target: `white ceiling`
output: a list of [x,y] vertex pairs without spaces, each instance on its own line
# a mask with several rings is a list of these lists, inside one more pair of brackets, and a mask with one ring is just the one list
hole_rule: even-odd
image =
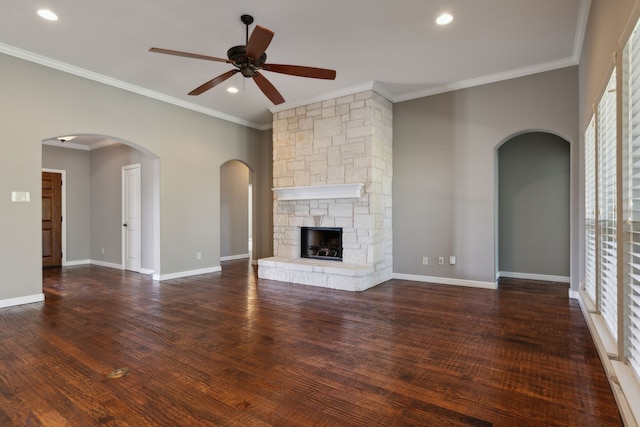
[[[20,57],[260,129],[270,128],[273,112],[366,89],[373,88],[394,102],[577,64],[590,0],[280,0],[276,1],[252,0],[110,0],[106,1],[48,0],[9,0],[3,2],[0,17],[0,52]],[[227,64],[147,52],[152,46],[226,58],[227,49],[245,42],[245,28],[240,19],[241,14],[252,14],[255,23],[273,30],[276,35],[267,50],[268,62],[329,68],[337,70],[336,81],[317,80],[267,72],[263,73],[279,90],[287,102],[276,107],[262,94],[253,81],[237,74],[219,86],[197,97],[186,95],[196,87],[233,67]],[[39,7],[48,7],[59,15],[58,22],[46,22],[35,13]],[[454,15],[453,24],[440,28],[433,21],[444,10]],[[225,89],[232,84],[241,91],[230,95]]]

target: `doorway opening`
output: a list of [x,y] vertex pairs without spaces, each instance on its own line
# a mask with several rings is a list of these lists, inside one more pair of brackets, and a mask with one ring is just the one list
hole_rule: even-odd
[[92,134],[75,134],[73,139],[54,137],[42,141],[42,170],[64,170],[67,176],[63,180],[66,197],[62,235],[63,247],[63,266],[93,264],[120,269],[128,268],[123,260],[122,181],[122,167],[134,164],[141,164],[140,175],[141,192],[139,200],[141,213],[140,240],[140,265],[132,270],[159,277],[160,270],[159,181],[160,171],[159,158],[149,151],[130,142],[118,138]]
[[253,194],[252,171],[246,164],[238,160],[230,160],[220,166],[220,260],[224,261],[247,258],[252,259],[252,214],[253,207],[252,200]]
[[509,138],[497,149],[497,209],[498,215],[496,228],[498,235],[497,276],[515,278],[569,283],[570,279],[570,147],[569,141],[551,133],[535,131],[523,133]]

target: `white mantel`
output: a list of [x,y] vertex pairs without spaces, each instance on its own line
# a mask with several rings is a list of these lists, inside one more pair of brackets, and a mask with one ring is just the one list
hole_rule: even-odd
[[277,194],[277,200],[311,200],[334,199],[344,199],[353,198],[358,199],[362,197],[362,191],[365,183],[349,183],[347,184],[321,185],[309,186],[281,187],[271,189]]

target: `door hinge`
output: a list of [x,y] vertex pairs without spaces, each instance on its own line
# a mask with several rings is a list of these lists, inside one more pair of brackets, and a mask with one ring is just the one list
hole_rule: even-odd
[[61,222],[63,222],[63,217],[61,215]]

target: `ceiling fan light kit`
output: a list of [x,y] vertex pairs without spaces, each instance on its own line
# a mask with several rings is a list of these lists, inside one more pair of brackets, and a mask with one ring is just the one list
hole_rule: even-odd
[[199,95],[223,82],[237,73],[246,78],[252,78],[256,84],[268,99],[275,105],[285,102],[283,97],[267,78],[262,75],[261,70],[302,77],[321,79],[334,80],[336,76],[335,70],[303,66],[266,63],[267,57],[266,50],[274,36],[274,32],[257,24],[249,38],[249,26],[255,21],[251,15],[241,15],[241,21],[246,25],[246,44],[232,47],[227,51],[227,59],[180,51],[153,47],[148,50],[152,52],[232,64],[235,68],[224,73],[212,79],[191,91],[189,95]]

